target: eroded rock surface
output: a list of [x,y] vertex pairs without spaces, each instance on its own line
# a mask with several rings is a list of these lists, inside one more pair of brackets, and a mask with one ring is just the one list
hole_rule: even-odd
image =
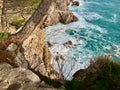
[[[32,72],[30,70],[26,70],[22,68],[14,68],[8,64],[4,63],[1,63],[0,66],[0,90],[59,90],[54,88],[53,87],[46,84],[44,82],[40,83],[40,80],[37,75],[36,75]],[[61,90],[63,89],[58,89]]]
[[70,12],[68,6],[70,4],[70,0],[57,0],[53,2],[48,11],[48,14],[45,16],[44,23],[43,25],[46,26],[52,25],[57,23],[60,22],[64,24],[67,24],[71,22],[78,21],[78,18],[77,17],[73,15],[74,14]]
[[[61,22],[65,24],[75,21],[79,20],[69,11],[69,9],[67,5],[71,2],[67,0],[57,0],[53,2],[48,11],[48,14],[44,16],[43,21],[41,21],[45,23],[41,23],[38,26],[34,32],[28,37],[28,39],[24,41],[23,46],[25,52],[24,54],[27,61],[28,59],[28,62],[33,69],[34,67],[36,71],[37,70],[43,75],[47,76],[51,78],[58,78],[62,77],[58,75],[57,72],[55,72],[51,64],[52,63],[51,60],[51,56],[50,52],[48,48],[44,43],[44,33],[40,28],[43,28],[48,26],[53,25],[59,22]],[[38,27],[41,26],[41,25],[42,24],[42,26],[43,27]]]
[[[53,79],[58,79],[62,78],[53,68],[51,64],[51,55],[49,50],[47,46],[45,45],[44,40],[44,31],[42,31],[42,29],[48,26],[56,24],[59,22],[63,23],[64,24],[70,23],[71,22],[79,20],[73,15],[74,14],[70,12],[68,6],[70,2],[69,0],[55,0],[51,2],[53,3],[52,4],[47,12],[48,12],[42,19],[38,26],[30,36],[24,41],[22,46],[24,50],[23,52],[18,53],[18,59],[20,59],[21,57],[21,61],[24,61],[23,57],[22,59],[21,56],[22,58],[24,54],[24,56],[31,68],[35,69],[35,71],[39,71],[40,73],[41,74],[45,76],[49,77]],[[16,15],[20,16],[20,17],[18,18],[23,18],[19,20],[25,19],[25,18],[21,17],[22,16],[18,15],[19,13],[17,14]],[[10,10],[6,10],[6,15],[8,11],[10,12]],[[28,13],[26,17],[27,18],[29,17]],[[46,6],[43,7],[43,8],[44,9]],[[16,17],[14,16],[15,14],[12,16]],[[14,10],[13,8],[12,11]],[[12,25],[7,25],[10,26]],[[22,53],[23,55],[20,54]],[[8,2],[7,4],[9,4]]]

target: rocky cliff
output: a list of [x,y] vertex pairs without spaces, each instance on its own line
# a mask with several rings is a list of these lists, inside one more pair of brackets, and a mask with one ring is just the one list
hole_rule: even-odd
[[3,63],[1,64],[0,65],[0,90],[63,90],[62,88],[60,89],[56,89],[53,87],[47,84],[46,85],[44,81],[42,81],[41,83],[39,77],[29,70],[25,70],[24,68],[14,68],[8,64],[4,63]]
[[[39,23],[39,24],[31,35],[23,42],[22,46],[23,50],[19,50],[21,51],[17,52],[17,55],[15,59],[15,61],[17,57],[17,61],[21,64],[19,66],[23,68],[26,68],[21,65],[25,63],[27,63],[23,61],[26,60],[29,66],[36,71],[39,71],[40,74],[47,77],[51,79],[60,79],[62,78],[53,68],[51,64],[51,55],[49,50],[45,44],[44,41],[44,31],[42,29],[48,26],[53,25],[59,22],[63,23],[64,24],[70,23],[71,22],[79,20],[69,11],[68,6],[70,2],[69,0],[54,0],[52,3],[52,4],[49,9],[47,14],[45,15],[43,19],[42,19],[44,23]],[[6,89],[11,87],[15,85],[14,84],[16,85],[16,83],[18,80],[16,77],[20,78],[18,77],[22,74],[20,74],[17,70],[18,69],[13,69],[12,67],[7,64],[6,65],[0,64],[1,67],[0,67],[2,71],[0,71],[2,75],[2,73],[4,73],[3,77],[7,75],[6,79],[2,78],[0,80],[1,81],[0,86],[4,86],[2,87],[5,88]],[[19,28],[14,28],[15,30],[10,29],[14,26],[14,25],[8,22],[8,32],[16,33],[16,31]],[[8,82],[6,80],[12,76],[15,72],[16,74],[17,72],[17,76],[13,77],[15,79],[9,84],[5,85],[4,82]],[[23,81],[19,82],[21,83],[17,83],[18,85],[18,87],[15,87],[18,88],[22,86],[22,83],[26,83]],[[13,71],[14,72],[13,74],[8,74],[8,70],[9,72]],[[6,10],[6,16],[9,11],[10,13],[10,7],[9,10]],[[26,14],[28,15],[25,14],[27,18],[31,15]],[[24,78],[20,77],[21,78],[26,80],[26,75]],[[3,70],[3,68],[8,68],[5,70]],[[11,9],[11,11],[14,11],[14,9]],[[32,83],[28,84],[30,86],[31,84]],[[33,90],[37,90],[35,89],[30,89]],[[23,18],[22,16],[19,18]],[[44,5],[43,10],[45,7]],[[14,14],[13,16],[15,17]],[[25,21],[27,20],[26,18]],[[21,53],[20,55],[18,54]],[[24,74],[22,75],[23,76],[24,76]],[[6,8],[8,8],[7,6]],[[18,15],[17,13],[16,15]],[[23,14],[24,16],[24,13]],[[11,15],[12,17],[12,14]],[[22,57],[24,58],[21,58]],[[29,83],[29,80],[28,81]],[[11,89],[8,89],[9,90]]]
[[51,55],[48,49],[44,43],[44,31],[38,28],[43,28],[47,26],[53,25],[59,22],[61,22],[65,24],[75,21],[79,20],[69,11],[69,10],[67,6],[68,2],[67,2],[64,0],[59,0],[59,2],[57,1],[53,2],[48,11],[48,14],[44,16],[44,22],[41,27],[36,28],[36,29],[28,39],[23,43],[23,47],[25,50],[25,56],[27,60],[31,63],[34,68],[36,67],[38,71],[39,70],[43,75],[52,75],[51,78],[57,78],[51,73],[54,71],[51,64]]

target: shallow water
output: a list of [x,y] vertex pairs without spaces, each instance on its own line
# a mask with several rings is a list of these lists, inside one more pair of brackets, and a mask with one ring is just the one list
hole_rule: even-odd
[[[57,53],[55,52],[58,52],[65,57],[67,61],[64,66],[63,70],[66,77],[67,74],[66,73],[70,73],[69,78],[71,78],[72,74],[76,71],[81,68],[81,69],[85,68],[89,65],[90,59],[91,61],[93,57],[97,57],[99,54],[102,55],[111,55],[115,61],[119,61],[120,59],[120,0],[77,0],[80,1],[80,6],[78,7],[70,6],[70,10],[79,18],[79,21],[64,25],[60,23],[56,25],[52,26],[49,27],[45,29],[45,35],[46,33],[45,39],[46,43],[48,41],[53,44],[55,44],[50,49],[54,60]],[[63,43],[64,43],[68,41],[72,41],[73,45],[69,48],[64,47]],[[70,68],[74,62],[74,70],[73,70],[70,72],[69,72]],[[56,68],[57,68],[56,64],[55,67]]]

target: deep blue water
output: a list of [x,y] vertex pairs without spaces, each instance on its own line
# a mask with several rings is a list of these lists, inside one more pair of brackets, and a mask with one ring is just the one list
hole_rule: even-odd
[[[90,59],[99,55],[111,55],[115,61],[120,61],[120,0],[79,0],[81,5],[77,7],[73,6],[70,6],[70,10],[79,18],[79,21],[64,25],[60,23],[56,25],[52,26],[49,27],[45,29],[45,41],[48,41],[55,45],[51,48],[50,49],[54,60],[56,53],[57,52],[66,57],[67,61],[64,68],[65,75],[68,75],[65,73],[69,73],[69,70],[74,61],[76,61],[74,69],[71,73],[70,75],[71,75],[76,71],[81,68],[86,68],[89,64]],[[65,42],[69,40],[73,42],[73,46],[70,48],[65,48],[63,45],[64,41]],[[67,71],[66,69],[67,67]]]

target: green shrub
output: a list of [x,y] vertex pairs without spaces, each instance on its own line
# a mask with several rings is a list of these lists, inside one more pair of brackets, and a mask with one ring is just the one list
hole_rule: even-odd
[[4,41],[4,39],[8,38],[8,33],[6,32],[1,32],[0,35],[0,42]]
[[16,56],[16,55],[15,51],[7,51],[9,54],[10,55],[14,57]]
[[64,85],[65,86],[65,90],[82,90],[83,86],[84,85],[82,81],[66,81]]
[[8,38],[8,33],[6,32],[1,32],[0,35],[0,39],[7,38]]
[[18,29],[22,26],[24,25],[25,21],[26,20],[21,20],[15,19],[17,20],[13,20],[10,24],[10,25],[15,26],[16,29]]
[[[115,62],[113,62],[105,58],[103,58],[99,60],[99,57],[98,60],[95,62],[103,62],[99,64],[102,64],[103,64],[101,69],[101,66],[100,69],[97,70],[100,70],[91,74],[87,75],[85,79],[80,81],[66,81],[65,85],[63,86],[65,86],[65,90],[120,90],[120,64]],[[92,66],[94,66],[96,64],[98,64],[98,63],[93,63]],[[91,68],[91,69],[94,67],[90,67],[89,66],[89,71],[90,69]],[[87,74],[87,69],[86,72]]]

